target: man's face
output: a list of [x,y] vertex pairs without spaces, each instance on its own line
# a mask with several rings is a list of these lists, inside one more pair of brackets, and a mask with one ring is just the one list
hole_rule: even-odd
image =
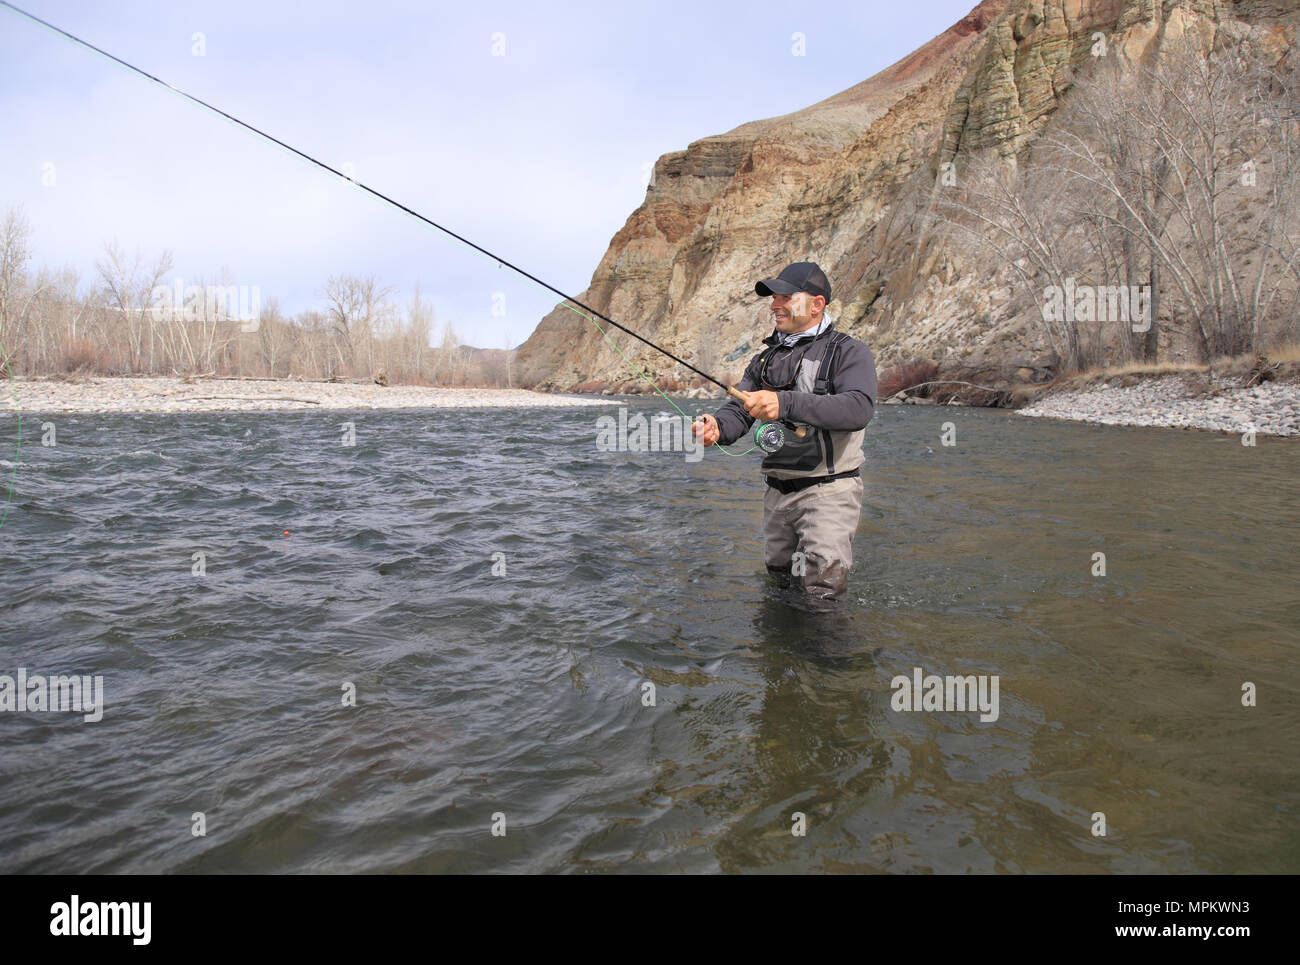
[[818,322],[825,305],[825,298],[819,295],[813,296],[802,291],[789,295],[774,293],[771,297],[771,312],[775,328],[782,334],[791,334],[806,330]]

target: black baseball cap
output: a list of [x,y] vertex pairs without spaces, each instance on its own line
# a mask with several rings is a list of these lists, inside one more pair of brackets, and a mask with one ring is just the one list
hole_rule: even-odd
[[755,291],[760,296],[766,297],[776,294],[792,294],[796,292],[805,292],[815,296],[822,295],[829,304],[831,297],[831,286],[825,274],[817,264],[809,262],[792,263],[783,270],[777,278],[756,282]]

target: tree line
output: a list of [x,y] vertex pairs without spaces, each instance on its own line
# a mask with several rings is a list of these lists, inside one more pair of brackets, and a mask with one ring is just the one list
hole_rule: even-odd
[[273,296],[264,302],[224,276],[172,289],[173,258],[167,251],[154,260],[127,253],[115,244],[106,245],[88,285],[73,269],[30,271],[33,227],[18,208],[9,208],[0,224],[0,365],[12,375],[184,375],[316,379],[374,379],[382,382],[455,386],[513,386],[513,350],[483,350],[463,345],[452,324],[435,325],[433,306],[418,291],[403,305],[372,276],[332,275],[321,288],[321,307],[287,318]]

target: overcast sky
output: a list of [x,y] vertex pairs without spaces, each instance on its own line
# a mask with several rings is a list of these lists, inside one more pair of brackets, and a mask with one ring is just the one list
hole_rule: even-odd
[[[274,0],[21,0],[16,4],[337,168],[349,164],[356,178],[575,296],[586,287],[610,240],[643,199],[650,163],[662,154],[751,120],[794,111],[854,85],[907,54],[966,15],[977,0],[927,0],[923,3],[840,0],[817,4],[754,2],[441,3],[404,0],[281,2]],[[88,283],[106,241],[153,258],[168,248],[186,286],[225,271],[233,284],[257,286],[290,313],[321,306],[321,288],[330,274],[374,275],[405,301],[418,285],[434,305],[437,324],[452,323],[463,341],[483,347],[517,346],[558,299],[340,180],[0,6],[0,209],[20,205],[35,229],[33,266],[74,267]],[[805,56],[792,54],[796,32],[804,35]]]

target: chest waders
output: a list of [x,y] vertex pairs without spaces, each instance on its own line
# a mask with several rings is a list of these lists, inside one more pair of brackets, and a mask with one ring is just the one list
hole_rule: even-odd
[[[754,437],[757,447],[765,453],[775,453],[785,445],[787,430],[793,431],[802,438],[806,431],[803,427],[797,427],[787,420],[778,420],[769,422],[758,422],[754,428]],[[813,388],[813,395],[825,395],[833,392],[834,386],[831,374],[838,349],[842,341],[849,337],[844,333],[836,331],[831,337],[820,364]],[[772,352],[779,346],[774,346],[767,351]]]

